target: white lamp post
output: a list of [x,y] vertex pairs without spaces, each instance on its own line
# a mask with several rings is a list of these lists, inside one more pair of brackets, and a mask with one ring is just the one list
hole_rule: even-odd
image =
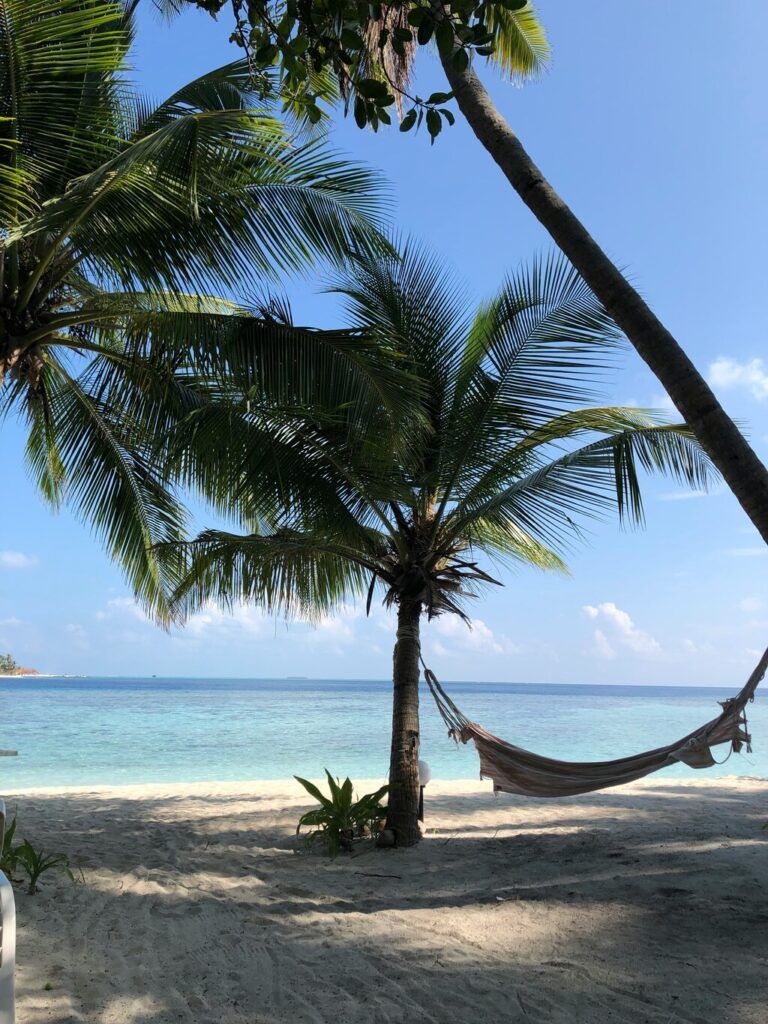
[[418,817],[420,821],[424,822],[424,789],[431,779],[431,771],[427,762],[420,759],[418,763],[419,773],[420,794],[419,801],[419,812]]

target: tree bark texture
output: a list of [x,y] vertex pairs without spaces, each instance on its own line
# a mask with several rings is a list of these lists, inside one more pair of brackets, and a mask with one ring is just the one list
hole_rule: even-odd
[[393,711],[387,825],[395,834],[397,846],[412,846],[422,838],[418,821],[419,805],[419,669],[420,646],[419,638],[421,607],[417,604],[402,604],[398,610],[398,627],[393,659]]

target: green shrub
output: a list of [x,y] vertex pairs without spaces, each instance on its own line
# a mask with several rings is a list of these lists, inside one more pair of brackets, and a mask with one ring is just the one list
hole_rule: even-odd
[[19,667],[14,658],[9,654],[0,654],[0,674],[12,674],[16,672]]
[[32,895],[38,891],[38,881],[45,872],[56,869],[63,870],[74,883],[75,879],[66,856],[46,853],[42,848],[36,849],[29,840],[14,844],[17,823],[15,815],[4,831],[0,848],[0,870],[12,881],[18,881],[14,876],[21,870],[28,878],[27,892]]
[[68,859],[65,855],[48,854],[41,848],[37,849],[26,839],[15,849],[16,863],[26,874],[28,878],[27,892],[31,895],[38,891],[37,883],[42,874],[48,871],[56,869],[63,870],[69,877],[71,881],[75,881],[74,875],[70,869]]
[[350,850],[354,840],[368,836],[375,837],[379,829],[379,822],[387,810],[380,804],[389,787],[385,785],[375,792],[362,796],[359,800],[354,799],[353,785],[349,777],[341,784],[325,769],[331,796],[325,796],[317,786],[305,779],[294,776],[309,794],[317,800],[320,806],[303,814],[297,826],[297,836],[304,827],[310,830],[305,837],[309,843],[320,839],[331,856],[335,857],[344,850]]

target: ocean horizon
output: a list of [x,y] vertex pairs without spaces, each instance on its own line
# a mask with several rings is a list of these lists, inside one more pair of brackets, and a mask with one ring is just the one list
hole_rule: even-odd
[[[176,782],[275,780],[298,775],[318,778],[326,767],[335,775],[383,779],[387,771],[391,706],[391,681],[290,676],[265,678],[41,676],[0,679],[0,747],[19,751],[19,756],[0,759],[3,791],[41,786],[81,786]],[[736,687],[661,685],[457,681],[444,684],[466,715],[510,742],[558,759],[591,761],[619,757],[675,740],[718,714],[718,702],[736,693]],[[429,762],[435,779],[477,779],[478,759],[473,747],[457,745],[449,738],[427,690],[422,688],[422,757]],[[725,745],[714,752],[722,763],[702,773],[678,764],[662,771],[666,777],[768,776],[768,711],[759,696],[747,710],[755,751],[729,756]]]

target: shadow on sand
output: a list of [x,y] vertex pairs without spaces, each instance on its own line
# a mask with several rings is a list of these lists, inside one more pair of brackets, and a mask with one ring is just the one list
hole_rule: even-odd
[[91,1024],[242,1024],[260,1022],[424,1021],[441,1022],[521,1021],[547,1024],[677,1023],[763,1024],[768,1018],[768,904],[766,900],[766,793],[714,784],[695,788],[662,784],[626,795],[623,791],[560,801],[552,813],[536,816],[533,803],[511,798],[433,798],[427,808],[440,829],[413,851],[375,851],[335,861],[303,853],[291,834],[292,810],[286,816],[262,815],[260,799],[166,798],[134,800],[73,795],[23,798],[19,816],[26,833],[84,866],[83,886],[52,880],[37,898],[20,895],[20,1024],[75,1021]]

